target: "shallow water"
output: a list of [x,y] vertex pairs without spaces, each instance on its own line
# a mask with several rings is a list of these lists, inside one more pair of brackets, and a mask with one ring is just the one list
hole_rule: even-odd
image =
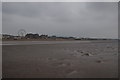
[[1,45],[25,45],[38,44],[60,44],[73,43],[88,43],[92,41],[6,41],[1,43],[0,44]]

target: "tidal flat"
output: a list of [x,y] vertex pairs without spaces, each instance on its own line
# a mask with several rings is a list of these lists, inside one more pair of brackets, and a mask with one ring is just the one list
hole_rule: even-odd
[[77,41],[56,42],[52,41],[52,43],[48,41],[49,42],[35,42],[29,41],[28,43],[26,42],[3,42],[2,49],[2,77],[5,78],[117,78],[118,76],[118,44],[117,40],[99,40],[93,41],[95,40],[91,41],[86,41],[80,42],[82,41],[75,42]]

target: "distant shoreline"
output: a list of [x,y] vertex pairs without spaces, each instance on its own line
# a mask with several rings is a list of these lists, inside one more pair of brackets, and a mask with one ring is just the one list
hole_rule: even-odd
[[12,39],[5,39],[0,41],[77,41],[79,40],[69,39],[20,39],[16,40]]
[[0,40],[1,41],[107,41],[111,40],[110,41],[115,39],[110,39],[102,40],[104,39],[92,40],[81,40],[69,39],[17,39],[19,40],[9,39],[8,40],[7,39],[3,40]]

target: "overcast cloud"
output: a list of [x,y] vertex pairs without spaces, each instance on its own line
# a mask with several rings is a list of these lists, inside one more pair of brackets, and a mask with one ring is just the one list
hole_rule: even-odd
[[2,32],[5,33],[16,35],[19,29],[25,29],[27,33],[31,33],[29,32],[35,33],[52,35],[63,36],[67,36],[86,37],[96,37],[117,38],[118,36],[118,3],[116,2],[76,2],[72,3],[68,2],[37,2],[39,3],[35,2],[3,2],[2,5],[2,13],[3,11],[2,17],[3,15],[2,22],[3,22],[2,27]]
[[2,32],[2,3],[0,1],[0,35]]

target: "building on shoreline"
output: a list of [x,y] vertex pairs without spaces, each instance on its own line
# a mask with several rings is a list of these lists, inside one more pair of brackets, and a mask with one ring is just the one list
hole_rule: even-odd
[[2,35],[2,39],[14,39],[14,36],[13,35],[3,34]]
[[54,35],[53,36],[49,36],[44,34],[41,35],[37,34],[29,33],[24,36],[16,36],[5,34],[0,35],[0,39],[5,40],[21,40],[34,39],[35,40],[36,39],[49,40],[109,40],[111,39],[101,38],[83,38],[69,37],[58,37]]
[[39,38],[39,34],[35,34],[29,33],[31,34],[26,34],[24,38],[29,39],[38,39]]
[[2,38],[2,34],[0,34],[0,41]]

